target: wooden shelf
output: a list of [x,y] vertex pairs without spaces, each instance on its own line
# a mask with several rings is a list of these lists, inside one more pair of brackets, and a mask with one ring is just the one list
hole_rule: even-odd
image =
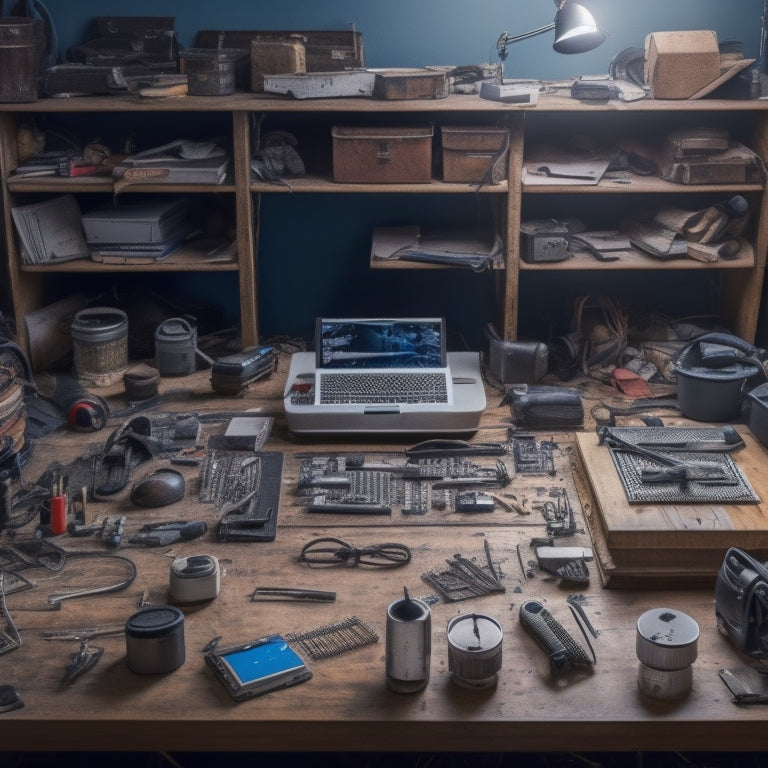
[[428,183],[368,184],[357,183],[355,184],[334,182],[331,176],[308,175],[303,177],[286,178],[285,183],[268,183],[253,181],[250,186],[251,190],[256,193],[319,193],[364,194],[368,193],[407,194],[491,194],[505,195],[509,192],[507,182],[491,185],[448,183],[438,180],[434,180]]
[[[704,125],[710,120],[739,117],[752,134],[751,147],[764,161],[768,160],[768,103],[764,101],[704,100],[585,103],[570,98],[561,84],[543,83],[537,105],[509,105],[470,95],[451,95],[444,99],[395,101],[364,98],[306,99],[243,92],[217,98],[190,96],[177,99],[146,100],[132,95],[40,100],[32,103],[0,104],[0,164],[8,272],[16,324],[25,345],[23,316],[40,306],[52,293],[47,274],[146,271],[237,271],[243,344],[258,344],[257,270],[260,226],[257,214],[261,195],[483,195],[493,202],[498,231],[505,245],[504,268],[495,270],[501,334],[508,339],[518,338],[520,297],[527,289],[526,281],[533,272],[558,272],[709,271],[720,284],[712,294],[721,304],[706,311],[718,311],[734,333],[750,342],[755,339],[768,243],[768,207],[763,184],[677,185],[658,178],[623,174],[620,180],[604,180],[596,185],[568,185],[530,184],[522,182],[527,143],[539,141],[542,127],[556,135],[576,120],[580,131],[603,134],[614,126],[617,133],[649,114],[656,132],[675,129],[682,120]],[[225,185],[128,185],[120,193],[230,195],[235,209],[238,257],[234,263],[209,263],[177,256],[145,267],[74,262],[54,267],[24,266],[19,257],[10,209],[26,196],[114,194],[114,185],[110,177],[52,178],[14,178],[13,172],[17,165],[16,127],[30,115],[71,114],[98,121],[100,115],[141,120],[148,115],[183,115],[193,122],[196,115],[216,115],[231,122],[232,172]],[[269,116],[271,120],[325,128],[341,118],[363,124],[427,121],[435,125],[502,124],[509,128],[508,181],[493,186],[444,183],[438,178],[419,184],[343,184],[334,182],[330,171],[293,179],[284,184],[268,184],[255,179],[250,167],[253,116]],[[519,232],[523,208],[534,201],[537,208],[545,209],[551,199],[554,216],[564,216],[569,195],[599,214],[608,201],[635,195],[668,202],[675,196],[723,196],[748,194],[752,210],[750,253],[736,260],[701,263],[692,259],[656,260],[637,252],[619,262],[601,262],[584,253],[558,264],[526,264],[519,259]],[[376,269],[444,269],[440,265],[371,264]],[[331,157],[325,158],[313,168],[331,168]]]

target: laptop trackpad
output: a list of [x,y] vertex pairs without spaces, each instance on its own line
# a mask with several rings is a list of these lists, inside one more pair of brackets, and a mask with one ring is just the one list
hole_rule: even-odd
[[364,413],[373,415],[382,414],[400,414],[400,408],[396,405],[382,405],[380,406],[372,405],[364,407]]

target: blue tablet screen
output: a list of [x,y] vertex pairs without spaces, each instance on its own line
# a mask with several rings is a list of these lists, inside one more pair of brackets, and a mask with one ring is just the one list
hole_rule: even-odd
[[277,641],[260,644],[236,650],[228,654],[224,654],[220,657],[227,663],[243,685],[259,680],[296,668],[303,668],[303,661],[283,639]]

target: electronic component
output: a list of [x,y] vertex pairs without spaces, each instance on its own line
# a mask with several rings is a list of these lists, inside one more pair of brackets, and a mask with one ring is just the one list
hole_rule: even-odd
[[206,663],[229,693],[236,700],[241,700],[265,694],[271,691],[301,683],[311,679],[312,673],[300,657],[280,634],[275,634],[236,646],[222,649],[215,646],[206,653],[204,657]]
[[277,358],[274,348],[270,346],[249,347],[241,352],[217,358],[213,363],[211,374],[211,387],[217,394],[236,395],[252,382],[268,376],[275,370],[277,363]]

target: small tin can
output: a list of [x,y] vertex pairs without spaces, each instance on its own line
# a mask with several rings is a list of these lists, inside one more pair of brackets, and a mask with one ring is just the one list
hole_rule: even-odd
[[692,687],[693,674],[692,666],[697,657],[697,646],[699,634],[699,627],[696,621],[683,612],[668,608],[658,608],[647,611],[640,616],[637,622],[636,651],[639,660],[638,685],[640,690],[647,695],[659,699],[670,699],[685,695]]
[[388,606],[386,621],[386,679],[389,690],[400,693],[411,693],[421,690],[427,685],[430,675],[431,647],[431,614],[429,606],[423,601],[410,597],[406,590],[404,598],[394,601]]
[[499,672],[502,666],[502,649],[503,631],[499,622],[490,617],[478,614],[468,614],[454,617],[447,625],[448,653],[448,662],[453,681],[462,687],[479,689],[492,688],[497,684]]
[[127,621],[125,627],[127,662],[129,669],[138,674],[157,674],[170,672],[182,666],[185,660],[184,615],[181,610],[173,606],[150,606],[135,613]]
[[179,603],[193,603],[212,599],[218,596],[220,587],[220,570],[218,560],[212,555],[203,554],[175,558],[170,566],[169,587],[169,593],[172,600]]

